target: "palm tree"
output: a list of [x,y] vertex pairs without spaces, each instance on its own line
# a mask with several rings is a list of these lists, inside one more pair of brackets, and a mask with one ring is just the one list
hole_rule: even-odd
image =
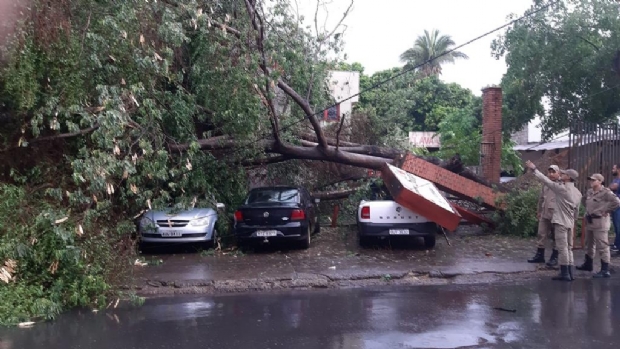
[[[452,48],[455,44],[450,35],[440,35],[439,30],[434,29],[431,34],[425,29],[424,35],[418,36],[414,43],[413,47],[408,49],[400,55],[400,60],[406,63],[405,68],[407,68],[424,64],[424,65],[418,68],[424,77],[441,74],[441,65],[447,63],[454,63],[456,59],[469,59],[467,55],[459,51],[454,51],[440,57],[437,57]],[[432,59],[432,62],[423,64]]]

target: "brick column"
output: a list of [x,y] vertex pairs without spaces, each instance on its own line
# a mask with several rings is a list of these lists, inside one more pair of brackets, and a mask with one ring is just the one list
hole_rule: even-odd
[[501,161],[502,137],[502,91],[500,87],[487,87],[482,90],[483,94],[482,129],[481,158],[481,165],[483,177],[492,182],[499,183],[501,169],[500,165]]

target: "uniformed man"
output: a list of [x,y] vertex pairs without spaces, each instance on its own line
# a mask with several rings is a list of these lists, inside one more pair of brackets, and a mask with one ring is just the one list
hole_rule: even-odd
[[[537,251],[534,257],[528,260],[529,263],[545,263],[545,249],[552,237],[553,225],[551,222],[555,205],[555,194],[549,187],[543,186],[539,197],[537,209],[538,226],[537,245]],[[558,165],[550,165],[547,171],[548,178],[555,182],[559,182],[560,171]],[[558,260],[558,252],[555,246],[555,242],[553,239],[551,244],[553,249],[549,260],[546,266],[553,267],[557,266]]]
[[605,278],[610,277],[609,267],[610,257],[610,249],[608,239],[608,234],[610,227],[610,214],[620,207],[620,199],[609,189],[603,186],[604,176],[600,174],[594,174],[588,177],[591,187],[587,192],[585,200],[586,220],[586,248],[585,263],[577,267],[578,270],[593,271],[593,260],[596,251],[601,259],[601,268],[600,272],[594,275],[594,278]]
[[582,193],[574,186],[574,182],[578,179],[578,172],[572,169],[560,170],[560,178],[561,182],[555,182],[537,170],[535,164],[528,160],[525,165],[532,170],[537,179],[552,190],[555,194],[555,206],[552,219],[556,247],[559,253],[560,274],[552,280],[570,281],[574,280],[572,273],[573,257],[572,248],[569,249],[569,240],[572,247],[572,233],[569,238],[569,232],[571,232],[574,225],[575,215],[575,210],[579,209]]

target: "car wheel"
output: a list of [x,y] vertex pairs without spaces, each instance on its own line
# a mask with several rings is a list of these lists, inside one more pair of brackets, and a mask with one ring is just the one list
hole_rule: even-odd
[[321,228],[319,222],[318,218],[317,218],[314,228],[314,234],[316,234],[320,233]]
[[307,234],[306,238],[301,241],[300,247],[303,249],[307,249],[310,247],[311,243],[311,228],[309,225],[307,229]]
[[366,248],[370,246],[371,244],[371,239],[368,237],[362,236],[358,234],[358,238],[359,244],[361,247]]
[[424,241],[425,247],[429,249],[434,248],[434,247],[436,243],[436,237],[434,236],[426,236],[425,238],[424,236]]
[[217,229],[214,229],[213,233],[212,238],[210,241],[206,241],[204,244],[204,248],[207,250],[208,250],[215,247],[215,242],[218,236],[217,231]]
[[140,240],[137,244],[138,252],[142,254],[143,254],[152,249],[153,245]]

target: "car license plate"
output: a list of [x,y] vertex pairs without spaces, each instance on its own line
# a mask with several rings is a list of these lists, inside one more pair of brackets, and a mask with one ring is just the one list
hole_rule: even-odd
[[178,231],[169,231],[167,232],[161,232],[162,237],[181,237],[182,235],[182,233]]
[[409,230],[407,229],[390,229],[389,232],[390,235],[409,235]]
[[273,230],[268,230],[270,231],[258,231],[256,232],[256,236],[261,237],[270,237],[277,236],[277,231]]

